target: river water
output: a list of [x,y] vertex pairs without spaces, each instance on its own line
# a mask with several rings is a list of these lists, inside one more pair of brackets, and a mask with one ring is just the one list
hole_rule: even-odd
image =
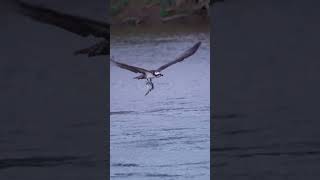
[[185,179],[208,180],[210,175],[210,48],[210,35],[209,31],[183,32],[176,32],[171,31],[158,33],[129,33],[111,34],[111,55],[115,60],[148,69],[156,68],[172,60],[198,41],[202,42],[200,49],[192,56],[185,61],[172,66],[163,71],[164,77],[152,80],[156,88],[147,96],[143,96],[147,90],[144,80],[136,80],[132,78],[138,75],[111,65],[110,90],[111,115],[110,130],[110,152],[111,160],[110,165],[111,179],[139,180],[144,179]]

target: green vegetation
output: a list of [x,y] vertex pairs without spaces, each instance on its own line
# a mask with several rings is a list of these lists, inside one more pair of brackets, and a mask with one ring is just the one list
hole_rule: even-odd
[[175,1],[173,0],[160,0],[160,9],[161,7],[160,11],[160,15],[161,17],[165,17],[169,15],[168,11],[166,9],[171,6],[174,6],[175,5]]
[[165,17],[169,15],[169,14],[165,9],[161,8],[160,12],[160,16],[163,17]]
[[114,16],[112,15],[117,15],[121,10],[121,9],[127,5],[128,5],[129,1],[130,0],[119,0],[117,1],[112,1],[111,10],[111,15]]
[[166,9],[171,6],[174,6],[176,2],[175,1],[177,0],[145,0],[145,3],[148,4],[160,4],[160,15],[161,17],[165,17],[169,15],[168,11]]

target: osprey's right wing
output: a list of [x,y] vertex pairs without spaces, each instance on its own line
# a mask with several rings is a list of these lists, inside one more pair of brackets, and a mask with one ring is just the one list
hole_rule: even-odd
[[85,18],[67,14],[63,13],[50,9],[37,5],[32,4],[18,0],[16,0],[17,4],[18,4],[20,13],[33,19],[40,22],[56,26],[77,34],[81,36],[86,37],[90,35],[97,37],[105,38],[105,39],[109,40],[109,24],[107,23],[92,20]]
[[201,44],[201,42],[197,42],[197,43],[192,46],[192,47],[187,50],[182,54],[174,60],[158,68],[157,71],[161,71],[169,67],[170,66],[182,61],[191,56],[198,50]]

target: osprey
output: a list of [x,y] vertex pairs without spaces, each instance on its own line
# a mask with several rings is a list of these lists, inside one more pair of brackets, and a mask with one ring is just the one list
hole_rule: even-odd
[[82,17],[72,15],[63,13],[37,5],[32,4],[19,0],[15,0],[15,4],[16,4],[18,8],[18,12],[35,20],[44,23],[56,26],[81,36],[83,37],[87,37],[91,35],[98,38],[102,38],[103,40],[87,48],[82,49],[74,52],[75,55],[81,54],[85,54],[89,56],[89,57],[101,55],[109,55],[109,41],[110,37],[109,28],[109,23],[93,20]]
[[147,70],[143,68],[137,67],[122,63],[116,61],[111,58],[111,62],[118,66],[119,67],[130,71],[135,73],[139,73],[141,74],[133,79],[145,79],[147,80],[146,85],[149,85],[150,87],[146,93],[145,96],[149,94],[154,88],[154,84],[152,83],[152,79],[161,77],[164,74],[161,74],[161,71],[167,68],[172,65],[182,61],[187,58],[194,54],[197,51],[201,44],[201,42],[199,42],[197,43],[174,60],[166,64],[165,64],[158,68],[154,70]]

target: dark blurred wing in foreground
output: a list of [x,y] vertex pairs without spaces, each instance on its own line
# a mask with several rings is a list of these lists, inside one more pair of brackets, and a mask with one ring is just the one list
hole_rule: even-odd
[[104,40],[90,47],[76,51],[74,54],[76,55],[83,54],[87,54],[89,58],[90,57],[104,55],[109,55],[109,42],[106,40]]
[[126,64],[115,61],[112,59],[111,58],[111,62],[115,63],[118,67],[131,71],[135,73],[144,73],[149,71],[142,68],[137,67],[128,65]]
[[182,61],[187,58],[194,54],[197,51],[201,44],[201,42],[196,43],[193,47],[192,47],[186,51],[181,55],[173,61],[166,64],[158,68],[157,71],[161,71],[172,65]]
[[37,21],[48,24],[56,26],[77,34],[81,36],[86,37],[90,35],[97,37],[101,37],[109,40],[109,24],[107,23],[96,21],[81,17],[71,15],[58,12],[57,11],[36,5],[20,1],[17,1],[19,5],[19,12],[26,16],[28,16]]
[[209,5],[212,5],[217,2],[223,2],[225,0],[210,0]]

